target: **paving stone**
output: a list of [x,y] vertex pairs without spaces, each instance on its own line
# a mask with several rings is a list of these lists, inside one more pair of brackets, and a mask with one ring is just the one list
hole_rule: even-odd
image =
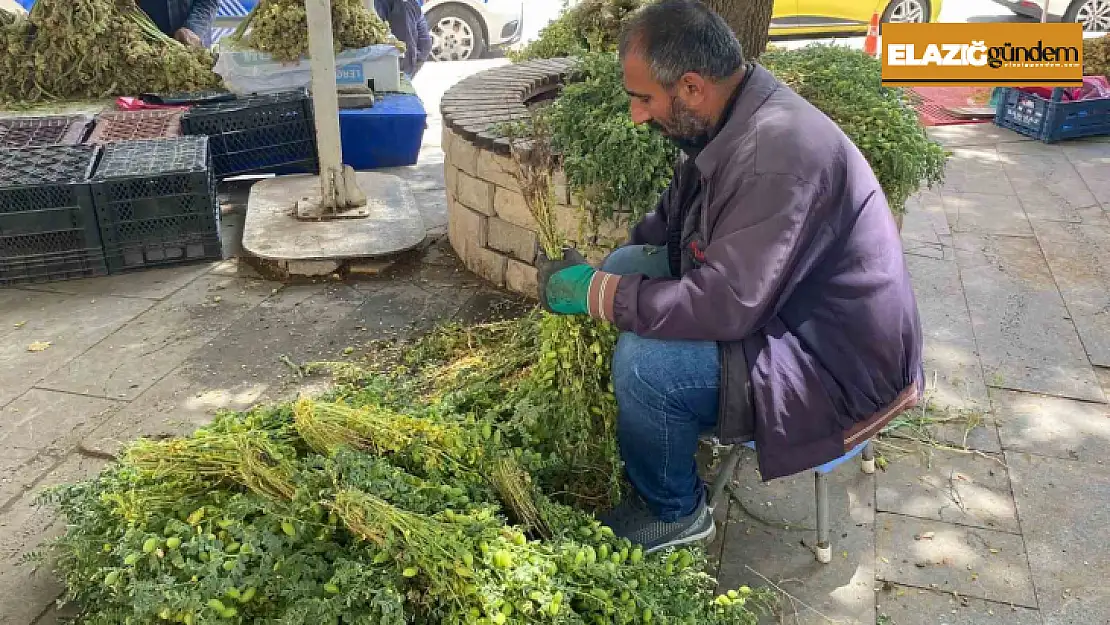
[[1105,207],[1110,207],[1110,176],[1105,175],[1110,168],[1110,143],[1102,138],[1098,140],[1082,140],[1070,141],[1062,146],[1064,154],[1074,166],[1080,177],[1097,200]]
[[1020,198],[1020,202],[1029,218],[1071,222],[1088,222],[1100,225],[1108,225],[1098,206],[1097,200],[1088,188],[1074,166],[1059,146],[1049,146],[1039,142],[999,145],[1000,158],[1011,183]]
[[1110,520],[1110,466],[1076,462],[1007,451],[1006,456],[1039,600],[1044,625],[1088,625],[1110,623],[1110,558],[1106,557],[1106,538]]
[[[0,310],[0,327],[7,332],[0,338],[0,406],[3,406],[44,378],[59,370],[154,305],[150,300],[102,296],[92,297],[39,292],[19,291],[20,296]],[[47,342],[51,345],[43,351],[31,352],[27,349],[34,342]],[[17,330],[15,324],[22,324]]]
[[1110,444],[1110,408],[1106,405],[996,389],[991,389],[999,425],[999,431],[1004,449],[1091,463],[1105,461]]
[[876,596],[879,619],[876,623],[894,625],[1042,625],[1040,614],[1036,610],[945,593],[891,584],[887,584]]
[[958,266],[954,263],[911,255],[906,258],[916,296],[924,335],[924,358],[930,403],[936,406],[988,410],[990,405],[978,357],[978,350],[960,278]]
[[177,266],[153,268],[144,271],[101,277],[32,285],[27,288],[36,290],[96,297],[109,296],[131,297],[150,299],[163,299],[212,269],[214,262],[203,262]]
[[1056,284],[1092,364],[1110,367],[1110,303],[1110,228],[1035,220],[1034,228]]
[[448,225],[447,195],[443,189],[436,190],[413,190],[413,196],[422,219],[425,231],[429,231],[444,228]]
[[1105,401],[1105,397],[1096,379],[1036,241],[1028,238],[956,233],[954,237],[962,279],[987,385],[1095,401]]
[[87,432],[93,429],[112,412],[122,407],[124,403],[111,400],[38,389],[32,389],[0,410],[0,449],[11,450],[29,450],[38,453],[59,453],[63,456]]
[[971,232],[1015,236],[1032,236],[1033,232],[1022,206],[1017,197],[982,193],[965,193],[953,191],[946,191],[943,196],[943,204],[951,230],[955,232]]
[[223,276],[204,276],[190,284],[173,298],[159,303],[134,319],[97,345],[52,374],[40,385],[44,388],[117,399],[130,399],[137,396],[179,365],[193,352],[249,310],[271,295],[277,284],[254,280],[246,280]]
[[531,264],[535,260],[538,248],[537,237],[535,232],[509,223],[497,218],[490,218],[488,226],[488,246],[497,251],[501,252],[526,263]]
[[123,444],[138,437],[187,434],[209,422],[217,410],[245,410],[258,403],[278,400],[301,388],[299,379],[286,361],[299,365],[310,361],[332,361],[344,358],[343,351],[348,347],[356,348],[375,336],[368,330],[357,330],[349,320],[364,299],[363,295],[347,285],[320,284],[288,287],[249,312],[193,354],[180,366],[85,437],[82,444],[87,449],[115,455]]
[[906,254],[942,260],[954,260],[954,253],[950,246],[945,244],[941,237],[947,237],[951,234],[941,195],[936,191],[925,190],[916,194],[907,200],[901,232],[904,250]]
[[496,192],[494,202],[495,214],[501,219],[514,225],[533,231],[538,231],[538,225],[533,217],[527,204],[522,195],[518,192],[499,187]]
[[4,509],[31,487],[46,473],[60,462],[59,457],[29,449],[9,447],[5,445],[0,445],[0,492],[0,509]]
[[534,300],[537,296],[538,292],[538,278],[537,269],[533,266],[511,259],[509,259],[506,267],[505,280],[507,289],[528,296]]
[[1027,558],[1021,536],[1008,533],[886,513],[877,513],[876,518],[877,578],[893,583],[956,593],[965,596],[1035,608],[1037,604]]
[[[785,590],[835,622],[874,623],[874,548],[873,543],[874,497],[873,479],[858,470],[858,465],[847,464],[829,475],[828,491],[833,558],[830,564],[817,563],[811,548],[815,541],[816,517],[812,471],[765,483],[761,483],[756,472],[754,454],[748,452],[736,480],[743,504],[732,503],[720,558],[719,588],[723,590],[747,584],[753,587],[768,585],[753,570],[781,585]],[[785,607],[791,623],[828,623],[825,618],[799,604],[791,608],[787,598]],[[799,615],[794,619],[795,607]]]
[[490,216],[494,215],[494,195],[495,185],[488,181],[473,177],[468,174],[460,172],[457,176],[456,198],[465,206],[484,215]]
[[947,164],[942,194],[946,195],[950,192],[987,194],[1007,196],[1015,196],[1015,191],[1006,176],[1002,163],[994,146],[955,147]]
[[28,625],[45,612],[63,590],[61,584],[53,577],[49,560],[44,565],[26,564],[19,561],[23,556],[38,548],[47,540],[59,534],[64,529],[53,508],[34,506],[34,500],[44,487],[85,479],[96,473],[107,463],[103,460],[73,455],[52,471],[32,491],[27,493],[13,505],[0,512],[0,625]]
[[453,320],[466,325],[473,325],[501,321],[519,317],[528,312],[535,305],[515,294],[510,294],[499,290],[481,289],[469,298],[452,318]]
[[1024,142],[1030,142],[1029,138],[1011,130],[1002,128],[990,123],[982,123],[980,124],[970,124],[930,127],[926,129],[929,136],[949,148],[963,146],[994,146],[1001,143]]
[[936,449],[930,446],[905,443],[898,445],[908,451],[883,450],[890,464],[877,477],[877,510],[921,518],[1012,532],[1020,532],[1005,466],[1000,457]]

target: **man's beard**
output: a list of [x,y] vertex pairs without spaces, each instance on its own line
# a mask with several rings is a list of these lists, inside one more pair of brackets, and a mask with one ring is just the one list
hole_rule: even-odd
[[688,153],[697,152],[704,148],[710,140],[710,121],[699,117],[685,105],[676,95],[672,99],[671,118],[665,123],[654,120],[650,124],[680,148]]

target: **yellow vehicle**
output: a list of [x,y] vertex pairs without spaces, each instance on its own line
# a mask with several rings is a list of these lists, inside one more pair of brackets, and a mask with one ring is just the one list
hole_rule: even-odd
[[882,23],[893,23],[906,22],[917,23],[937,21],[941,10],[942,0],[775,0],[770,31],[772,36],[807,35],[866,34],[872,15],[877,12]]

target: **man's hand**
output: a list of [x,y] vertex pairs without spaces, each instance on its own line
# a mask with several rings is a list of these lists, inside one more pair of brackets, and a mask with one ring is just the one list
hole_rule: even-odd
[[585,260],[578,251],[572,248],[564,248],[563,260],[552,260],[541,250],[536,264],[538,275],[539,299],[544,309],[551,313],[572,315],[589,313],[587,303],[590,283],[595,271]]
[[174,34],[174,39],[188,46],[203,47],[203,44],[199,36],[191,30],[187,28],[179,28]]

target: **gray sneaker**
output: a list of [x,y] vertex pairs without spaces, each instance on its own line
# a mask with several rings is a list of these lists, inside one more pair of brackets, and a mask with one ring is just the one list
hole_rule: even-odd
[[715,535],[715,522],[703,496],[692,513],[673,522],[662,521],[652,512],[640,496],[634,492],[629,492],[619,505],[599,518],[602,523],[610,527],[616,536],[629,539],[632,543],[641,545],[648,554],[666,548],[702,541],[709,542]]

